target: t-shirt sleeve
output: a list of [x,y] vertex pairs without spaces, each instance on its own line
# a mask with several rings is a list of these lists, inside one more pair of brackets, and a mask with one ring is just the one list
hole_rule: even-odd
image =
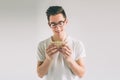
[[44,42],[40,42],[37,48],[37,53],[36,57],[37,55],[37,60],[40,61],[44,61],[45,59],[45,51]]
[[77,60],[81,57],[86,57],[86,55],[85,48],[83,43],[79,41],[77,41],[75,48],[75,54],[76,52],[75,60]]

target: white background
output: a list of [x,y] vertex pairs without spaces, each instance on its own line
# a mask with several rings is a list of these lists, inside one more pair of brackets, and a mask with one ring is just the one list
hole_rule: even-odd
[[52,5],[62,5],[65,10],[68,16],[69,21],[67,27],[67,31],[71,36],[76,38],[80,40],[84,43],[86,50],[87,56],[85,59],[86,68],[87,70],[85,76],[80,80],[119,80],[120,78],[120,61],[120,57],[119,59],[120,53],[120,1],[118,0],[0,0],[0,80],[39,80],[39,79],[36,72],[36,62],[37,64],[36,55],[37,46],[39,42],[39,41],[43,40],[50,36],[51,36],[52,33],[50,29],[47,24],[47,20],[45,12],[48,7]]

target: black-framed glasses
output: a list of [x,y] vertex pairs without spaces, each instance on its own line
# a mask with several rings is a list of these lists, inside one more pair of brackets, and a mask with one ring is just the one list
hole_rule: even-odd
[[66,19],[63,21],[59,21],[58,23],[54,22],[49,23],[49,24],[51,28],[55,28],[56,26],[60,26],[60,27],[64,26],[64,24],[66,20]]

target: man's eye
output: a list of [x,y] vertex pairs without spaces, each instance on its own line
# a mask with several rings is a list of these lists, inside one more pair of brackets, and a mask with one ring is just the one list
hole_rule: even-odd
[[65,23],[62,21],[60,21],[59,24],[62,25]]
[[51,24],[51,26],[55,26],[55,24]]

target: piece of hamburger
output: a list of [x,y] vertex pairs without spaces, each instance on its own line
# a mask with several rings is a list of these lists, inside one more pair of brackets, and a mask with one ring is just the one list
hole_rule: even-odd
[[59,48],[64,44],[66,43],[62,41],[53,41],[55,42],[50,42],[54,44]]

